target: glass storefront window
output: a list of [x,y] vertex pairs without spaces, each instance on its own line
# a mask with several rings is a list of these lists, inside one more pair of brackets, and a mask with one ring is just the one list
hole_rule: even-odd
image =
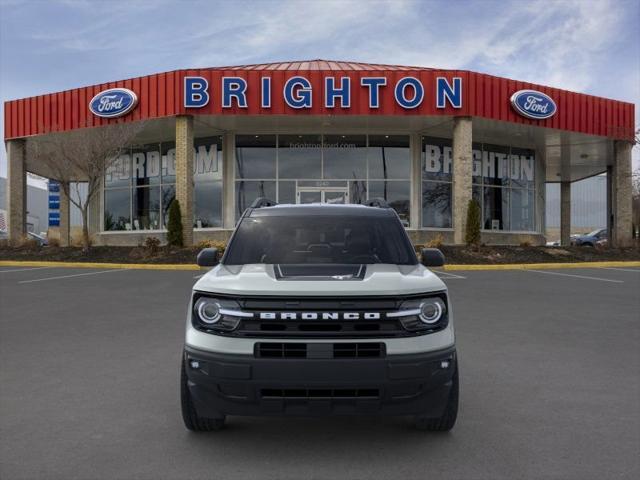
[[133,186],[141,186],[156,185],[160,184],[161,174],[161,155],[160,144],[151,144],[132,148],[131,152],[132,170]]
[[422,183],[422,223],[423,227],[440,228],[452,228],[452,184],[445,182],[434,182],[428,181]]
[[[535,231],[535,150],[473,142],[472,147],[472,194],[481,206],[483,218],[482,230]],[[453,167],[451,157],[451,139],[423,137],[423,227],[444,228],[443,225],[450,225],[452,221],[442,221],[442,215],[434,215],[429,209],[438,211],[438,206],[430,206],[428,198],[432,198],[432,202],[443,204],[435,193],[445,189],[431,183],[444,180],[451,191],[451,175]],[[451,206],[451,196],[447,201]],[[527,188],[519,191],[517,187]]]
[[129,150],[118,156],[110,166],[106,169],[105,180],[105,188],[124,187],[130,185],[131,173],[131,156]]
[[510,174],[509,161],[509,155],[510,151],[509,147],[484,144],[483,147],[483,157],[482,172],[484,185],[496,185],[508,186]]
[[222,181],[200,183],[196,182],[194,186],[194,228],[217,228],[222,227]]
[[[175,142],[167,142],[131,147],[105,174],[104,211],[104,230],[156,230],[165,228],[168,220],[168,209],[175,196]],[[222,136],[212,136],[194,140],[194,227],[199,228],[222,227]],[[128,195],[118,187],[132,185]]]
[[484,207],[484,211],[483,215],[484,223],[483,228],[486,230],[509,230],[509,189],[500,187],[484,187],[484,193],[483,197]]
[[161,197],[162,212],[163,226],[166,226],[168,222],[168,213],[171,203],[175,198],[175,185],[162,185],[161,190],[162,199]]
[[534,215],[535,195],[533,190],[519,189],[511,189],[510,204],[510,216],[511,222],[510,229],[514,231],[530,231],[534,230]]
[[132,189],[133,209],[132,230],[155,230],[160,229],[160,187],[135,187]]
[[323,178],[330,179],[366,179],[367,175],[367,166],[366,135],[324,135],[323,152]]
[[306,178],[311,179],[318,178],[322,178],[322,135],[278,135],[278,176],[282,179],[289,179]]
[[452,174],[453,170],[451,140],[431,137],[422,137],[422,160],[421,164],[422,186],[422,226],[428,228],[452,228]]
[[236,135],[236,178],[243,179],[272,179],[276,178],[276,135]]
[[240,217],[246,208],[250,206],[256,198],[262,197],[266,197],[271,199],[276,198],[276,181],[236,181],[235,187],[236,203],[236,218]]
[[105,190],[104,201],[104,230],[110,231],[115,230],[123,231],[126,230],[131,230],[130,208],[131,202],[131,188],[124,189],[111,189]]
[[369,181],[369,198],[382,198],[386,200],[389,205],[397,212],[403,224],[408,227],[410,220],[410,183],[407,181],[399,181]]
[[370,135],[368,139],[368,179],[410,179],[411,167],[409,137],[405,135]]
[[510,155],[510,171],[511,185],[514,187],[531,188],[531,189],[535,188],[534,180],[535,162],[535,154],[534,150],[516,148],[512,148]]
[[422,180],[444,181],[451,182],[453,166],[452,163],[452,153],[451,140],[431,137],[423,137],[422,144]]
[[296,181],[278,181],[278,194],[277,201],[278,203],[295,204],[296,202]]
[[171,184],[175,183],[175,142],[163,142],[161,145],[161,179],[163,184]]

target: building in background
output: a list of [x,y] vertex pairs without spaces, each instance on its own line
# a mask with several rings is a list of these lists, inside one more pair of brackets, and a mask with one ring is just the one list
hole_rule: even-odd
[[[48,197],[46,189],[30,184],[26,186],[27,195],[26,206],[26,230],[38,234],[46,233],[48,226],[47,222],[48,216]],[[6,224],[8,219],[7,206],[7,179],[0,176],[0,218],[0,230],[6,230]]]
[[482,241],[489,244],[544,243],[546,227],[546,183],[560,183],[560,228],[563,243],[568,243],[571,229],[571,182],[608,172],[609,184],[607,215],[614,245],[631,242],[631,147],[634,137],[634,108],[633,104],[467,71],[317,60],[175,71],[5,102],[5,137],[7,141],[12,229],[16,238],[23,229],[24,209],[20,195],[26,171],[49,177],[46,166],[26,157],[26,142],[35,142],[55,132],[63,134],[87,126],[99,128],[115,123],[144,122],[144,129],[104,176],[101,190],[91,207],[90,229],[96,243],[136,245],[149,236],[164,238],[168,207],[173,198],[180,200],[185,244],[228,237],[240,215],[257,197],[268,197],[280,203],[357,203],[382,196],[395,209],[416,244],[439,235],[448,243],[463,243],[469,201],[474,197],[482,208]]

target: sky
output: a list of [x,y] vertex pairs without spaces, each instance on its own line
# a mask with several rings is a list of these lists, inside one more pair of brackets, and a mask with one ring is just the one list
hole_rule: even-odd
[[[640,121],[640,0],[530,0],[500,1],[324,0],[237,1],[161,0],[0,0],[0,101],[4,101],[98,83],[177,69],[324,58],[329,59],[472,70],[635,103],[637,126]],[[0,149],[0,176],[6,176],[5,149]],[[634,148],[634,168],[640,167],[640,148]]]

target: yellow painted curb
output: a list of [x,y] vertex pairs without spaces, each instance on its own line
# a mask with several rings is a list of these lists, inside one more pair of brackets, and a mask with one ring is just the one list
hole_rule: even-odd
[[[39,267],[84,268],[123,269],[193,271],[202,269],[195,264],[143,264],[121,263],[77,262],[47,261],[0,261],[0,267]],[[449,271],[478,270],[511,270],[534,269],[559,269],[582,268],[621,267],[640,267],[640,261],[607,261],[605,262],[547,263],[509,264],[457,264],[445,265],[443,269]]]
[[195,264],[143,264],[121,263],[78,262],[44,261],[0,261],[0,267],[4,266],[19,267],[55,267],[78,268],[93,268],[116,269],[131,269],[154,270],[200,270],[199,266]]
[[515,264],[486,264],[488,265],[472,264],[468,265],[460,264],[445,265],[444,270],[454,271],[471,270],[510,270],[533,269],[560,269],[583,268],[621,267],[640,267],[640,261],[605,261],[603,262],[585,262],[563,263],[537,263]]

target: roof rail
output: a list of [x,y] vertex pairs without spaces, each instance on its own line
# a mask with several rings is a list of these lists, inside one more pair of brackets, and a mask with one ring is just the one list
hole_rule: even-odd
[[363,202],[363,205],[370,207],[384,208],[386,209],[391,208],[385,199],[378,197],[376,198],[372,198]]
[[277,205],[277,203],[265,197],[257,197],[251,205],[250,208],[256,208],[269,207]]

